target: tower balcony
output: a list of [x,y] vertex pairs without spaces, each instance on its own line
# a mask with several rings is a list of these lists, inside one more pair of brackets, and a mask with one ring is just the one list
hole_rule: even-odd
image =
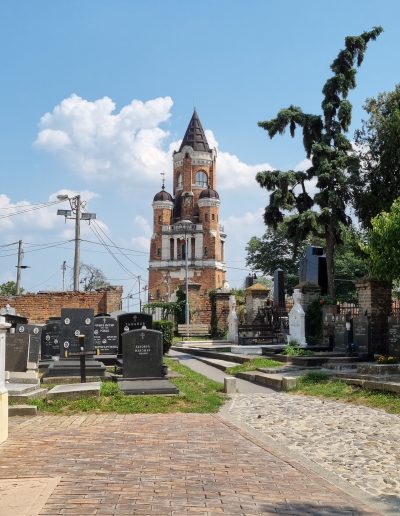
[[[168,233],[169,234],[183,235],[183,231],[181,227],[178,227],[174,225],[162,225],[161,230],[162,233],[164,234]],[[191,224],[187,226],[186,233],[199,233],[203,231],[203,225],[201,224]]]

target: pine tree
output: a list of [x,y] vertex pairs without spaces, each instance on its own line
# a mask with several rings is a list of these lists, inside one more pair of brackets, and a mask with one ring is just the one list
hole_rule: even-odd
[[[312,164],[306,172],[287,171],[259,172],[256,177],[259,185],[271,192],[269,203],[265,210],[264,218],[267,226],[275,228],[285,219],[288,237],[297,245],[311,234],[325,240],[328,275],[328,293],[335,300],[334,269],[334,254],[336,246],[341,242],[340,222],[346,226],[350,224],[350,220],[345,210],[351,199],[351,178],[359,169],[359,159],[352,150],[351,143],[344,134],[350,129],[352,106],[347,98],[350,90],[355,88],[356,67],[361,65],[368,42],[376,39],[383,29],[375,26],[371,31],[365,32],[358,36],[349,36],[345,38],[345,48],[341,50],[331,66],[333,74],[326,82],[323,88],[322,115],[305,114],[300,107],[292,105],[280,111],[274,119],[258,123],[266,131],[271,139],[277,134],[283,134],[288,126],[293,138],[296,127],[302,128],[304,149]],[[307,182],[311,180],[315,180],[318,191],[313,197],[307,193]],[[284,216],[284,210],[293,214]]]

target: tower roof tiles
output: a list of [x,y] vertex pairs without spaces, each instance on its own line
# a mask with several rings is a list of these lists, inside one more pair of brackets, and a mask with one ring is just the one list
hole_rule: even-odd
[[210,150],[206,137],[196,110],[194,110],[193,114],[186,131],[180,147],[179,152],[181,152],[184,146],[191,146],[194,151],[203,151],[210,152]]

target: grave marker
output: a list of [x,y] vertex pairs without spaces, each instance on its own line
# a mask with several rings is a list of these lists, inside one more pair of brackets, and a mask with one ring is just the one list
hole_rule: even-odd
[[152,330],[139,329],[130,331],[122,335],[123,357],[123,374],[124,378],[160,378],[163,376],[162,361],[163,350],[162,343],[162,333],[158,331]]
[[118,316],[118,322],[119,342],[118,355],[122,355],[122,335],[127,332],[137,329],[141,329],[143,326],[147,329],[152,329],[152,316],[147,314],[141,313],[132,313],[128,313],[122,314]]
[[60,355],[60,320],[53,319],[48,321],[42,329],[41,338],[41,359],[50,358]]
[[370,331],[370,323],[369,319],[365,316],[358,316],[353,319],[353,341],[355,350],[358,354],[367,356],[371,354]]
[[39,361],[41,350],[41,336],[43,327],[39,325],[29,324],[17,324],[16,333],[26,333],[30,335],[29,360],[29,362],[38,363]]
[[388,316],[388,354],[392,356],[400,357],[400,319],[393,316]]
[[10,333],[6,335],[6,347],[5,370],[11,372],[26,372],[28,367],[30,337],[28,333]]
[[79,351],[79,345],[78,336],[83,334],[85,337],[85,351],[93,351],[93,355],[95,353],[93,340],[94,324],[94,313],[93,309],[79,308],[61,308],[60,335],[60,356],[65,357],[65,351],[74,353]]
[[93,339],[95,348],[100,350],[100,354],[118,354],[118,343],[119,337],[117,320],[109,316],[99,316],[94,318],[94,334]]
[[335,340],[334,351],[342,352],[346,353],[348,350],[348,342],[346,326],[346,315],[334,315],[334,338]]

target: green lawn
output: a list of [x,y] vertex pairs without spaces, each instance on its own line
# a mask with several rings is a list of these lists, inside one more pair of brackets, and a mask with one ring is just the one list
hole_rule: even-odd
[[322,373],[310,373],[298,379],[296,387],[289,392],[299,394],[323,397],[376,408],[380,408],[389,413],[400,414],[400,397],[398,394],[386,392],[365,390],[357,387],[349,385],[339,380],[334,379],[330,379]]
[[100,398],[92,397],[84,397],[78,400],[40,400],[30,399],[27,403],[37,406],[39,410],[47,412],[69,414],[67,413],[85,412],[150,413],[168,413],[183,412],[206,413],[217,412],[226,398],[222,391],[223,385],[213,381],[193,371],[176,361],[166,358],[165,362],[171,370],[175,371],[182,376],[170,380],[178,387],[180,394],[176,396],[150,395],[137,395],[127,396],[121,391],[116,383],[108,381],[102,383]]
[[245,362],[236,366],[232,367],[226,369],[226,372],[234,376],[240,372],[250,371],[254,371],[260,368],[278,367],[284,365],[283,363],[271,359],[265,358],[256,358]]

